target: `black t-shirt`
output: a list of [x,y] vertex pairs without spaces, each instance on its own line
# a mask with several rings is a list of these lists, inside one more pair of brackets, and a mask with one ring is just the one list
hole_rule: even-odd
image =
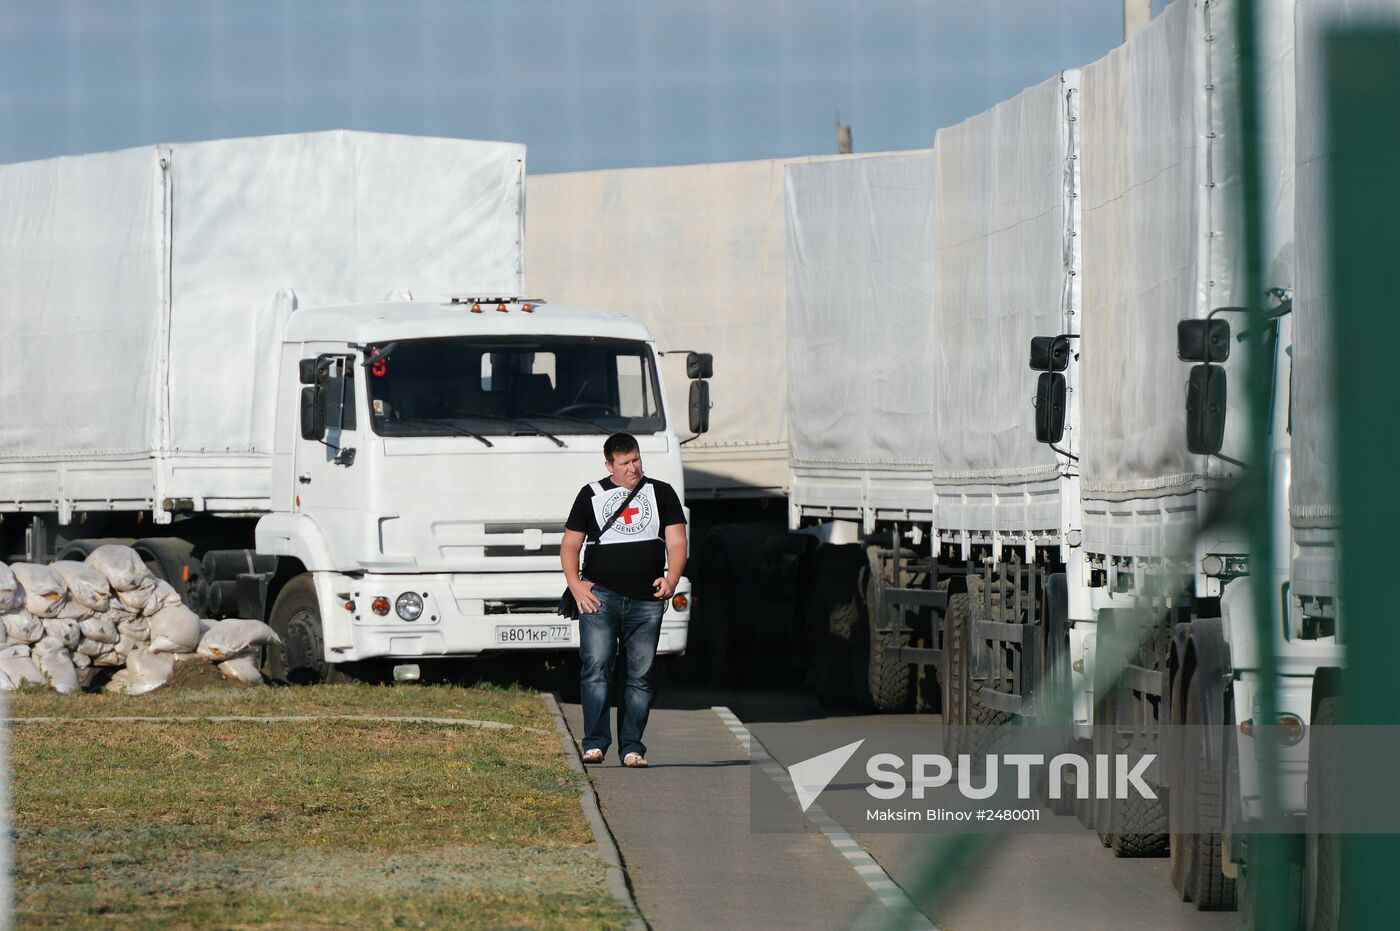
[[566,522],[566,529],[585,533],[583,577],[609,590],[634,598],[654,598],[653,581],[664,574],[666,556],[665,527],[686,522],[682,506],[673,486],[645,476],[643,486],[600,541],[599,531],[631,492],[607,478],[585,485],[578,494]]

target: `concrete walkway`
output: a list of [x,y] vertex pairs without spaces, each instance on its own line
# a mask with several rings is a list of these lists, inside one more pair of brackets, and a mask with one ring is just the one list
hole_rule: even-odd
[[[794,806],[794,832],[754,834],[750,829],[750,766],[742,746],[710,708],[653,710],[646,735],[651,768],[637,771],[620,767],[614,744],[603,766],[588,767],[603,813],[618,845],[638,905],[646,922],[659,931],[678,929],[765,928],[843,929],[851,927],[875,898],[851,867],[815,827],[803,824]],[[581,711],[577,704],[560,705],[576,740],[582,737]]]

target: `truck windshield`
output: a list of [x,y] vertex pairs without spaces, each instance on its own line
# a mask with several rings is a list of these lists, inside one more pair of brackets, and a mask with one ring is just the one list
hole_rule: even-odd
[[572,337],[504,338],[452,337],[399,341],[371,346],[371,354],[388,347],[388,354],[370,366],[366,378],[373,430],[383,436],[410,436],[467,434],[496,435],[654,433],[665,428],[653,358],[646,344],[631,341]]

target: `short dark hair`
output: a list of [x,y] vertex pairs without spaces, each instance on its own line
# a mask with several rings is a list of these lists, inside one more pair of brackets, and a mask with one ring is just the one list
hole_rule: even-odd
[[614,433],[605,441],[603,449],[606,460],[611,464],[616,454],[635,452],[639,450],[639,445],[635,437],[627,433]]

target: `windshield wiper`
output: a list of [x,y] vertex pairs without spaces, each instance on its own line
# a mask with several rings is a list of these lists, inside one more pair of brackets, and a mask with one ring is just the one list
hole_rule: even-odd
[[[568,449],[568,444],[540,426],[520,417],[504,417],[499,414],[479,412],[468,414],[463,420],[475,419],[496,421],[500,423],[523,424],[531,429],[532,433],[514,433],[519,437],[545,437],[561,449]],[[474,437],[490,447],[496,445],[481,434],[470,431],[446,420],[436,420],[431,417],[414,417],[412,423],[436,424],[441,427],[446,427],[459,437]]]
[[549,439],[562,449],[568,447],[560,438],[536,425],[520,417],[511,417],[481,412],[469,414],[469,418],[478,418],[507,423],[522,424],[534,431],[534,435],[538,435]]
[[488,447],[494,447],[493,443],[483,435],[470,431],[444,420],[421,418],[415,418],[412,422],[436,426],[446,429],[454,436],[474,438]]

